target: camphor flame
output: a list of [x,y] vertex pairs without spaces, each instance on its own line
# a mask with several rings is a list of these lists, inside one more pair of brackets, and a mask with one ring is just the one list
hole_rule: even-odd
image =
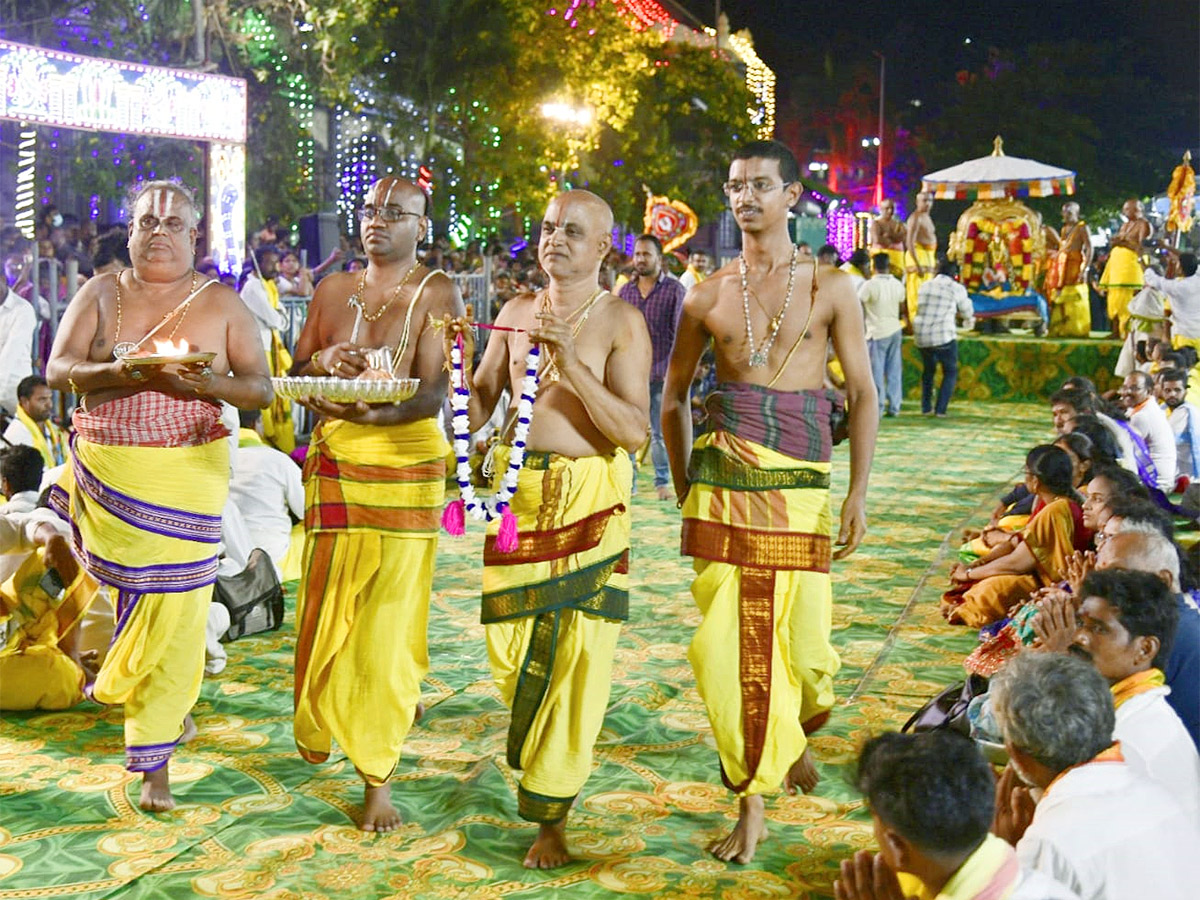
[[186,340],[180,338],[178,343],[169,341],[154,340],[155,354],[162,356],[183,356],[190,352],[190,348]]

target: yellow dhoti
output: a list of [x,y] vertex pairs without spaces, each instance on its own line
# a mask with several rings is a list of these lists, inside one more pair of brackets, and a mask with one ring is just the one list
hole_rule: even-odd
[[[562,820],[591,772],[593,746],[601,728],[610,692],[612,660],[621,622],[628,617],[629,505],[632,471],[628,455],[620,449],[611,456],[573,459],[552,454],[528,453],[512,505],[520,527],[519,545],[513,553],[498,553],[494,547],[499,521],[491,523],[484,552],[482,617],[494,679],[512,715],[507,744],[508,763],[523,772],[518,791],[519,814],[527,820],[546,823]],[[507,466],[508,448],[499,448],[496,470],[502,473]]]
[[[828,401],[820,399],[824,392],[800,392],[788,395],[748,386],[732,386],[735,392],[765,406],[759,431],[743,427],[754,412],[744,408],[732,414],[713,398],[728,395],[730,386],[722,385],[706,405],[717,429],[695,442],[689,473],[691,486],[683,507],[683,553],[694,557],[697,575],[691,590],[704,617],[688,652],[714,732],[725,785],[743,797],[776,788],[806,747],[805,724],[822,722],[834,703],[832,678],[841,664],[829,640],[831,621]],[[801,452],[805,460],[733,433],[732,428],[774,443],[776,422],[795,434],[796,424],[766,407],[776,397],[802,404],[812,452]]]
[[[203,401],[184,401],[147,391],[74,414],[78,435],[72,445],[72,463],[51,493],[51,505],[73,525],[74,549],[90,576],[117,589],[117,617],[112,644],[88,694],[103,704],[124,704],[127,766],[131,771],[154,771],[167,763],[183,730],[183,721],[198,697],[203,672],[205,626],[216,573],[221,517],[229,482],[229,455],[217,407]],[[130,446],[128,442],[141,440],[156,446]]]
[[1118,327],[1120,333],[1123,337],[1127,332],[1129,316],[1128,306],[1133,297],[1144,285],[1143,270],[1135,252],[1123,246],[1116,246],[1112,250],[1099,283],[1101,288],[1107,291],[1107,309],[1110,320]]
[[[905,252],[905,272],[906,304],[910,323],[914,320],[917,311],[919,287],[934,276],[936,263],[936,244],[930,245],[915,244],[912,252]],[[924,270],[924,274],[918,273],[917,269],[918,263]]]
[[310,763],[326,760],[335,741],[370,786],[386,783],[396,766],[419,701],[421,681],[428,669],[426,634],[441,505],[444,498],[446,439],[434,419],[387,427],[323,422],[314,433],[305,468],[306,537],[297,612],[294,733],[299,753]]
[[1087,286],[1082,284],[1064,285],[1057,294],[1051,307],[1050,314],[1049,337],[1070,337],[1085,338],[1089,336],[1091,327],[1091,313]]

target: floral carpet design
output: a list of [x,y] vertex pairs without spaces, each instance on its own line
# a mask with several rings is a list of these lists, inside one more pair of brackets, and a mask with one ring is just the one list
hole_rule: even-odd
[[[363,788],[351,765],[336,752],[327,765],[310,767],[295,752],[291,731],[292,619],[277,633],[230,643],[228,668],[206,681],[194,714],[200,735],[174,757],[171,785],[181,805],[154,817],[137,810],[138,779],[122,769],[121,710],[84,705],[61,713],[7,714],[0,722],[0,898],[356,898],[551,898],[652,894],[658,897],[830,897],[838,861],[872,842],[870,820],[849,780],[858,745],[874,732],[897,728],[924,700],[958,677],[974,635],[942,624],[935,601],[943,587],[947,534],[990,504],[1049,425],[1044,406],[959,402],[946,419],[923,418],[910,409],[883,424],[870,491],[868,540],[853,558],[835,565],[834,641],[842,657],[834,716],[812,742],[822,780],[812,796],[768,797],[770,835],[749,867],[716,861],[703,850],[734,823],[735,802],[721,785],[713,742],[685,655],[698,617],[689,593],[690,561],[680,558],[676,506],[655,500],[649,470],[644,466],[635,505],[631,616],[618,645],[613,690],[593,772],[567,825],[574,862],[554,872],[527,871],[519,865],[535,829],[516,817],[515,778],[504,762],[507,715],[490,680],[479,616],[480,533],[441,542],[429,632],[431,672],[425,684],[426,715],[410,734],[392,792],[406,824],[392,835],[365,835],[352,824]],[[839,503],[847,478],[847,445],[836,448],[834,496]]]

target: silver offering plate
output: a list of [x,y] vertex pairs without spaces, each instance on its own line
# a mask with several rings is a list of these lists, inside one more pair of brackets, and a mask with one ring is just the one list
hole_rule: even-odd
[[330,376],[291,376],[271,378],[276,394],[287,399],[317,398],[339,403],[351,403],[361,401],[368,403],[396,403],[411,399],[416,393],[420,385],[420,379],[410,378],[364,379],[347,379]]

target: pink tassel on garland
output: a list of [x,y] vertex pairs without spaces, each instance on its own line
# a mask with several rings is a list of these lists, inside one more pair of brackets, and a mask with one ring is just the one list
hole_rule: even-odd
[[495,544],[496,551],[500,553],[512,553],[518,548],[518,519],[507,504],[505,503]]
[[444,530],[451,536],[460,537],[465,534],[465,505],[463,499],[457,499],[448,504],[444,509],[441,519],[441,524]]

